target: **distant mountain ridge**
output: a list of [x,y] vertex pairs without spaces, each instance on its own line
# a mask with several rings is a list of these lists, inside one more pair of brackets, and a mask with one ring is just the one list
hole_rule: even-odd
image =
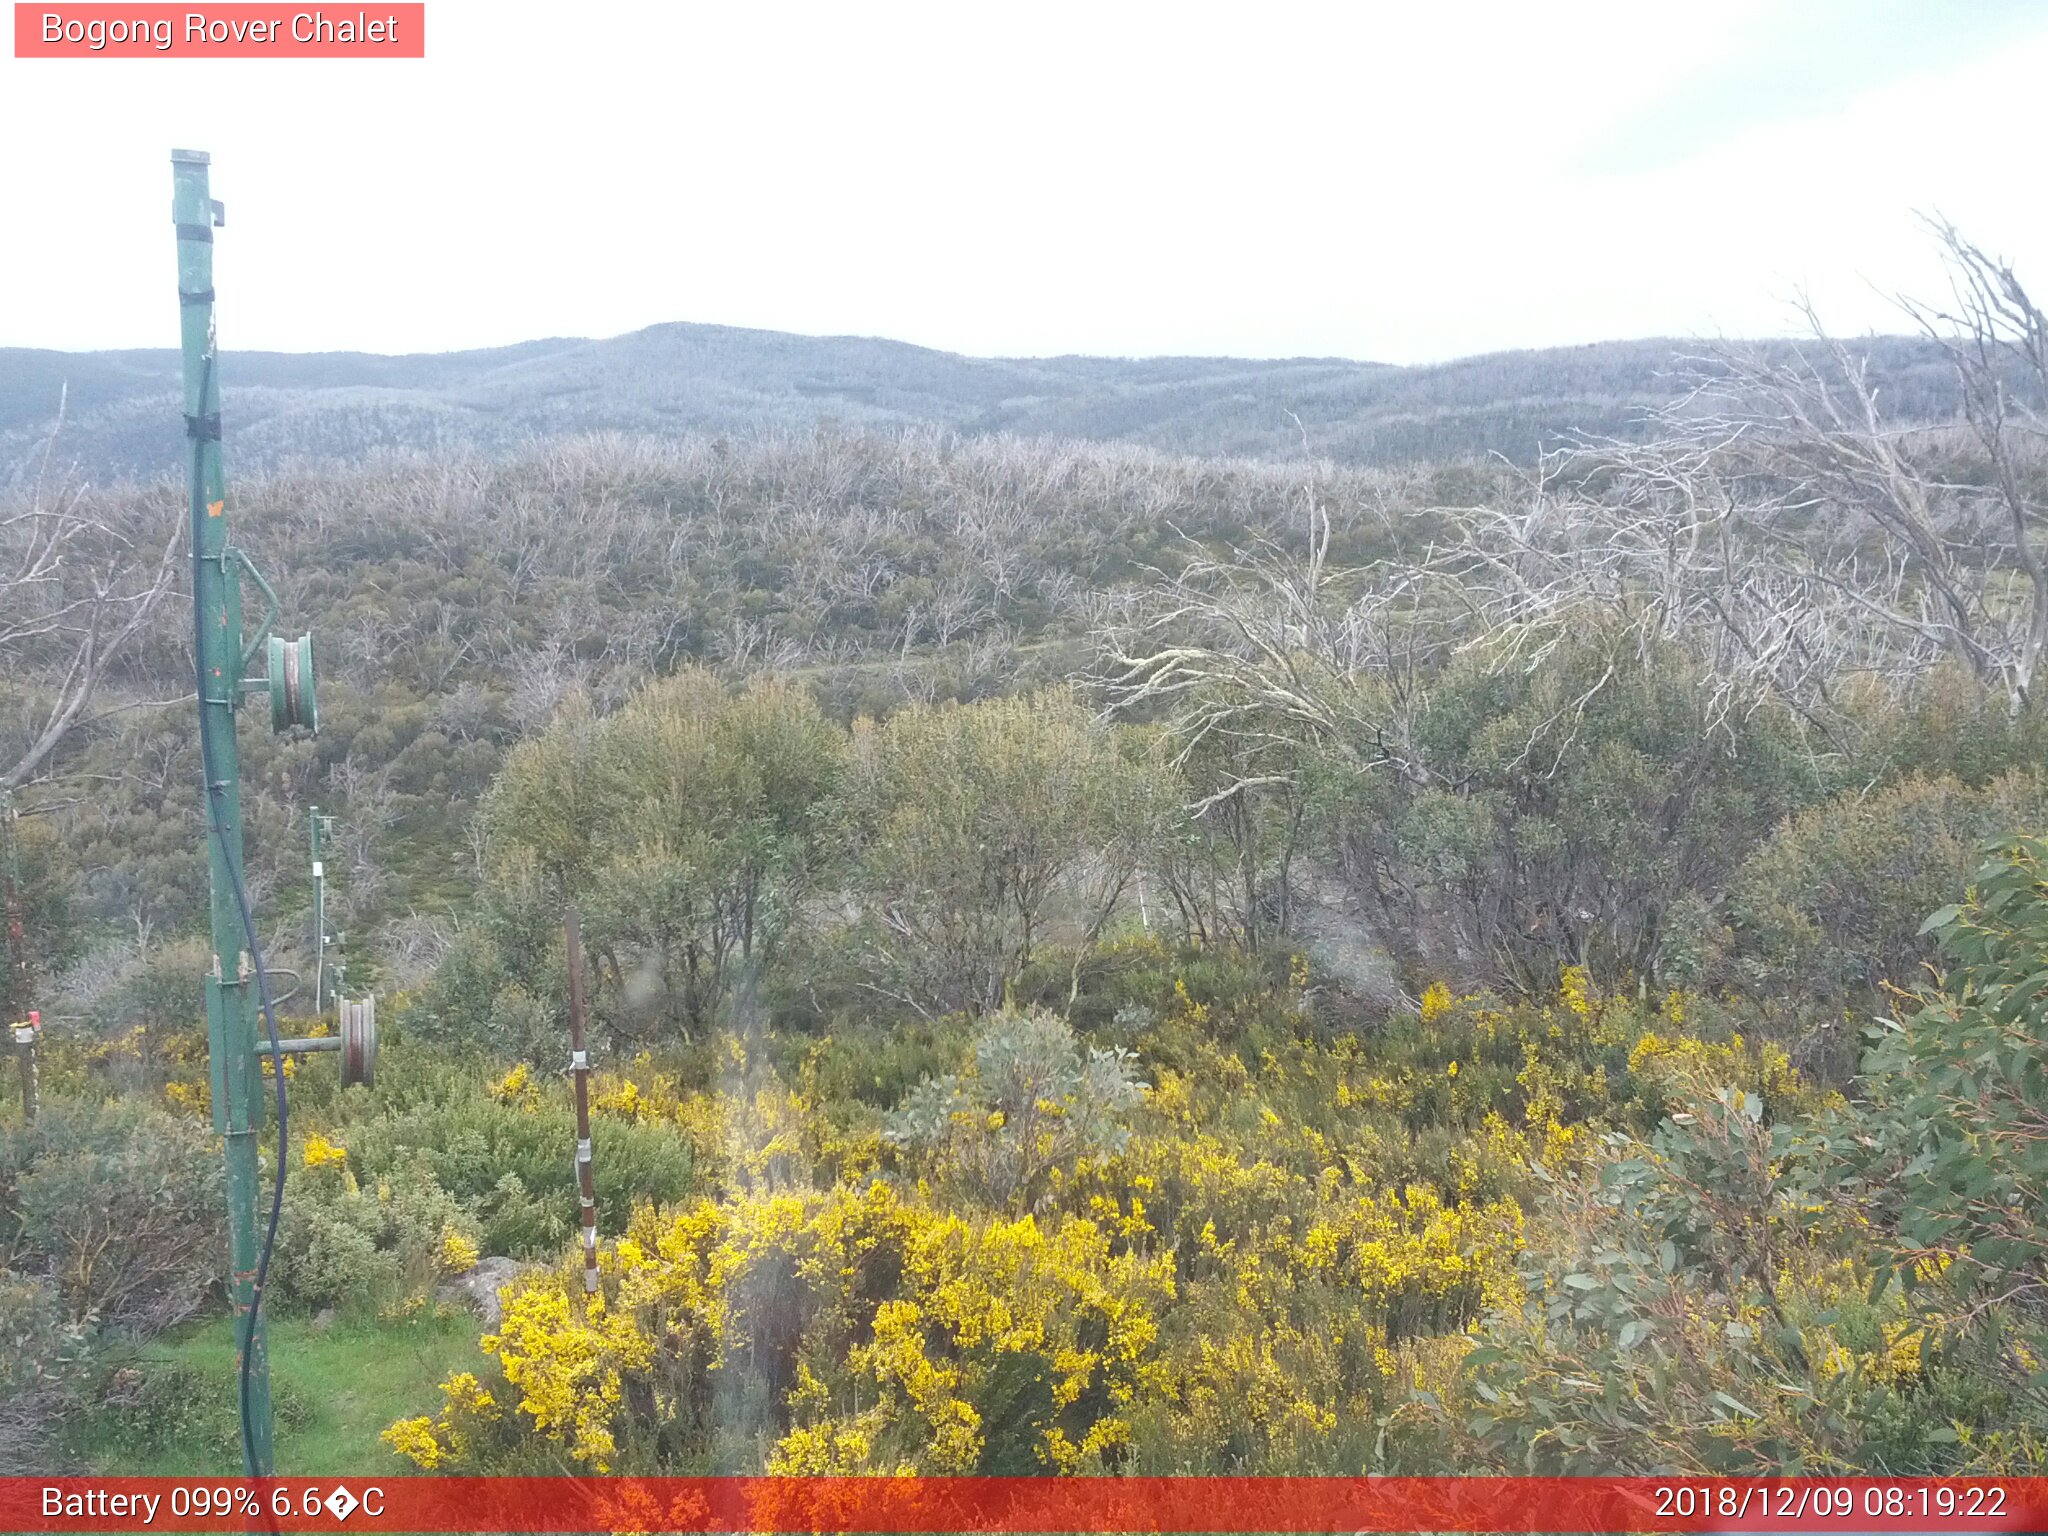
[[[1646,407],[1683,389],[1673,370],[1699,343],[1656,338],[1484,355],[1435,365],[1403,366],[1330,358],[1259,360],[1202,357],[982,359],[882,339],[806,335],[674,322],[603,340],[564,338],[445,354],[223,352],[222,371],[233,469],[273,468],[294,461],[346,461],[381,452],[512,451],[536,439],[598,430],[636,434],[734,433],[832,423],[855,429],[938,425],[971,434],[1006,432],[1131,442],[1177,452],[1259,457],[1298,455],[1305,432],[1312,451],[1346,463],[1393,463],[1494,452],[1520,461],[1572,431],[1634,436]],[[152,478],[181,463],[177,353],[171,348],[80,353],[0,348],[0,478],[19,473],[35,458],[67,396],[58,456],[93,479]],[[1954,413],[1951,376],[1935,345],[1916,338],[1882,337],[1867,343],[1894,407],[1912,416],[1944,418]]]

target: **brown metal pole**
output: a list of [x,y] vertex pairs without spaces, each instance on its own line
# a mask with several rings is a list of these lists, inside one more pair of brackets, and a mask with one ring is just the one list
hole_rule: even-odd
[[19,1054],[24,1120],[32,1122],[36,1118],[39,1100],[35,1051],[40,1025],[39,1015],[28,1007],[32,993],[18,870],[18,815],[9,792],[0,788],[0,886],[4,886],[7,933],[7,970],[0,982],[0,1018],[10,1025]]
[[565,912],[570,1005],[571,1067],[577,1114],[577,1136],[576,1161],[584,1252],[584,1285],[587,1294],[596,1294],[599,1289],[596,1218],[588,1087],[589,1063],[586,1039],[581,946],[576,912],[572,904]]

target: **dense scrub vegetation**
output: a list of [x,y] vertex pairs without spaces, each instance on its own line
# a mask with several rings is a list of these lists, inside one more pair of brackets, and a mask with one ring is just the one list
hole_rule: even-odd
[[[408,987],[426,977],[495,859],[483,804],[512,747],[566,711],[604,720],[651,681],[700,666],[724,680],[779,676],[843,731],[911,704],[970,703],[1080,683],[1075,709],[1097,711],[1098,636],[1131,626],[1183,573],[1236,549],[1308,550],[1299,472],[1022,444],[824,437],[662,449],[590,441],[501,466],[470,462],[252,483],[242,496],[243,538],[275,579],[287,611],[321,637],[323,731],[314,741],[244,733],[251,869],[278,965],[305,961],[305,814],[315,802],[340,818],[327,866],[359,977]],[[1400,677],[1383,663],[1331,682],[1347,724],[1266,739],[1271,779],[1153,836],[1144,877],[1125,892],[1210,941],[1297,930],[1348,952],[1355,933],[1461,981],[1535,980],[1576,962],[1833,997],[1840,987],[1786,957],[1850,885],[1881,902],[1892,885],[1856,868],[1778,899],[1793,871],[1763,856],[1787,814],[1885,819],[1941,815],[1952,829],[1890,921],[1893,932],[1966,871],[1975,837],[2024,798],[2040,755],[2040,724],[1945,660],[1887,686],[1840,689],[1825,737],[1784,704],[1729,717],[1710,664],[1678,642],[1638,656],[1635,633],[1613,612],[1568,634],[1534,669],[1442,636]],[[23,795],[22,845],[40,966],[83,1009],[190,922],[205,889],[183,714],[155,704],[183,691],[185,620],[169,604],[61,749],[61,782]],[[1369,572],[1442,536],[1452,508],[1525,494],[1506,472],[1459,465],[1396,473],[1313,471],[1326,577]],[[1250,763],[1240,742],[1143,741],[1168,720],[1152,705],[1122,715],[1117,754],[1153,764],[1200,805]],[[179,501],[170,491],[90,492],[131,533],[170,526]],[[41,721],[34,664],[7,681],[9,750]],[[1931,951],[1909,937],[1888,943],[1886,976],[1904,983]],[[851,860],[848,813],[803,835]],[[1874,825],[1861,857],[1887,858]],[[1350,593],[1318,593],[1340,616]],[[1904,787],[1948,778],[1953,792]]]
[[[388,1446],[427,1470],[1152,1471],[2035,1471],[2048,1430],[2040,1211],[2043,748],[2043,461],[1963,355],[1959,421],[1871,433],[1867,374],[1828,350],[1738,359],[1652,439],[1510,467],[1464,461],[1365,471],[934,434],[579,442],[250,482],[236,528],[324,649],[319,738],[243,737],[250,871],[277,965],[304,967],[306,817],[315,802],[338,818],[327,861],[355,991],[374,984],[389,1040],[378,1086],[340,1090],[320,1061],[289,1067],[295,1108],[272,1305],[361,1327],[432,1311],[483,1255],[518,1263],[473,1363],[389,1427]],[[0,1123],[0,1325],[19,1340],[0,1454],[31,1463],[36,1422],[118,1408],[120,1350],[206,1305],[220,1246],[193,938],[205,891],[176,604],[143,624],[79,722],[29,774],[9,834],[47,1031],[42,1118]],[[587,1303],[573,1268],[562,911],[575,904],[589,957],[602,1292]],[[26,762],[70,653],[28,634],[1,689],[0,758]],[[150,486],[63,493],[117,533],[162,536],[180,499]]]

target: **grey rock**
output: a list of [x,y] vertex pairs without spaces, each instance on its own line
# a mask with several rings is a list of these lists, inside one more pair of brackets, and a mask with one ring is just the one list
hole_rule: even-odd
[[487,1330],[496,1328],[502,1319],[502,1307],[498,1292],[518,1274],[522,1266],[515,1260],[502,1256],[488,1256],[480,1259],[471,1270],[436,1288],[436,1300],[467,1306],[478,1314]]
[[1307,953],[1318,976],[1334,982],[1369,1008],[1394,1009],[1402,1003],[1402,990],[1395,960],[1335,874],[1308,865],[1296,892],[1292,915],[1292,938]]

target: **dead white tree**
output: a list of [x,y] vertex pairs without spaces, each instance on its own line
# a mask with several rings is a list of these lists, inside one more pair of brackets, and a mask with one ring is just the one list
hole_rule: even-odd
[[1801,304],[1812,338],[1794,345],[1728,347],[1693,361],[1695,389],[1658,414],[1648,443],[1588,443],[1544,457],[1520,497],[1505,505],[1434,509],[1437,542],[1401,572],[1459,615],[1460,650],[1483,648],[1498,662],[1532,666],[1592,617],[1640,645],[1677,644],[1693,658],[1708,693],[1708,725],[1777,700],[1840,746],[1840,689],[1853,677],[1904,687],[1950,658],[2021,711],[2031,706],[2048,630],[2048,467],[2041,402],[2048,397],[2048,326],[2011,270],[1943,224],[1934,225],[1953,279],[1951,303],[1937,308],[1902,301],[1952,362],[1966,429],[1890,416],[1871,358],[1829,335],[1810,305]]
[[2048,637],[2048,552],[2042,549],[2044,515],[2048,515],[2048,451],[2048,318],[2028,294],[2010,265],[1967,240],[1947,220],[1929,219],[1927,224],[1943,246],[1951,279],[1951,299],[1946,306],[1927,306],[1902,298],[1901,303],[1944,347],[1956,372],[1966,419],[1990,470],[1991,495],[2012,560],[2026,586],[2016,614],[2006,628],[2008,658],[2003,670],[2016,710],[2034,702],[2034,681]]
[[2048,391],[2048,327],[2009,268],[1938,225],[1956,283],[1948,306],[1914,310],[1955,367],[1961,422],[1893,420],[1872,361],[1829,336],[1809,309],[1810,343],[1727,349],[1697,362],[1696,389],[1661,414],[1649,443],[1585,443],[1545,457],[1515,487],[1484,505],[1411,510],[1388,534],[1398,554],[1345,569],[1330,564],[1330,516],[1310,480],[1302,526],[1286,540],[1254,531],[1226,554],[1195,538],[1178,573],[1161,572],[1136,613],[1103,609],[1095,682],[1110,711],[1167,725],[1181,766],[1200,766],[1188,809],[1197,817],[1242,813],[1252,796],[1291,794],[1307,751],[1393,778],[1405,791],[1458,790],[1456,762],[1433,763],[1415,739],[1429,692],[1454,664],[1501,674],[1536,671],[1564,647],[1580,652],[1569,686],[1511,742],[1504,768],[1540,780],[1556,772],[1605,689],[1655,670],[1660,654],[1683,653],[1698,691],[1697,730],[1733,741],[1753,713],[1780,708],[1803,720],[1816,758],[1854,750],[1862,683],[1906,687],[1953,658],[2019,711],[2031,706],[2048,625],[2048,554],[2040,546],[2048,473],[2040,412]]
[[1197,816],[1226,798],[1291,778],[1291,769],[1253,766],[1271,749],[1288,756],[1306,740],[1337,744],[1408,777],[1427,774],[1408,739],[1422,674],[1456,643],[1455,612],[1428,601],[1435,557],[1345,569],[1328,561],[1332,522],[1312,476],[1305,486],[1300,540],[1291,544],[1259,532],[1227,556],[1213,556],[1198,539],[1183,540],[1189,559],[1176,573],[1153,572],[1161,598],[1138,598],[1118,614],[1104,608],[1095,685],[1112,714],[1167,720],[1177,741],[1177,766],[1213,746],[1246,765],[1189,808]]
[[[1929,220],[1950,277],[1950,298],[1940,305],[1898,300],[1952,365],[1961,422],[1919,422],[1888,403],[1870,355],[1830,335],[1810,303],[1800,302],[1811,339],[1790,347],[1734,346],[1695,361],[1699,383],[1690,397],[1662,414],[1658,439],[1650,449],[1606,449],[1582,459],[1587,484],[1605,457],[1636,491],[1657,483],[1666,503],[1651,520],[1656,536],[1672,540],[1689,619],[1717,619],[1733,665],[1768,674],[1806,712],[1821,702],[1823,679],[1859,670],[1904,683],[1946,657],[2002,693],[2015,714],[2032,707],[2048,630],[2048,421],[2048,324],[2012,269],[1941,221]],[[1607,487],[1580,502],[1592,515],[1587,544],[1629,537]],[[1725,613],[1696,611],[1701,592],[1739,583],[1750,600]]]
[[17,788],[41,772],[66,735],[83,723],[107,679],[173,589],[182,541],[182,518],[152,518],[144,502],[88,494],[87,487],[50,474],[58,432],[53,429],[28,490],[11,504],[0,504],[0,670],[23,687],[30,701],[26,729],[0,760],[0,788]]
[[1644,668],[1659,647],[1676,647],[1690,656],[1704,690],[1702,725],[1712,731],[1776,698],[1830,736],[1833,690],[1845,675],[1886,670],[1895,642],[1875,632],[1862,610],[1873,601],[1898,601],[1904,574],[1895,560],[1884,572],[1864,571],[1850,554],[1822,561],[1808,545],[1812,506],[1789,491],[1746,483],[1725,467],[1744,429],[1691,423],[1649,445],[1613,444],[1560,451],[1540,460],[1518,505],[1434,509],[1438,541],[1402,574],[1456,625],[1452,654],[1481,652],[1490,666],[1534,669],[1559,645],[1597,625],[1618,659]]

